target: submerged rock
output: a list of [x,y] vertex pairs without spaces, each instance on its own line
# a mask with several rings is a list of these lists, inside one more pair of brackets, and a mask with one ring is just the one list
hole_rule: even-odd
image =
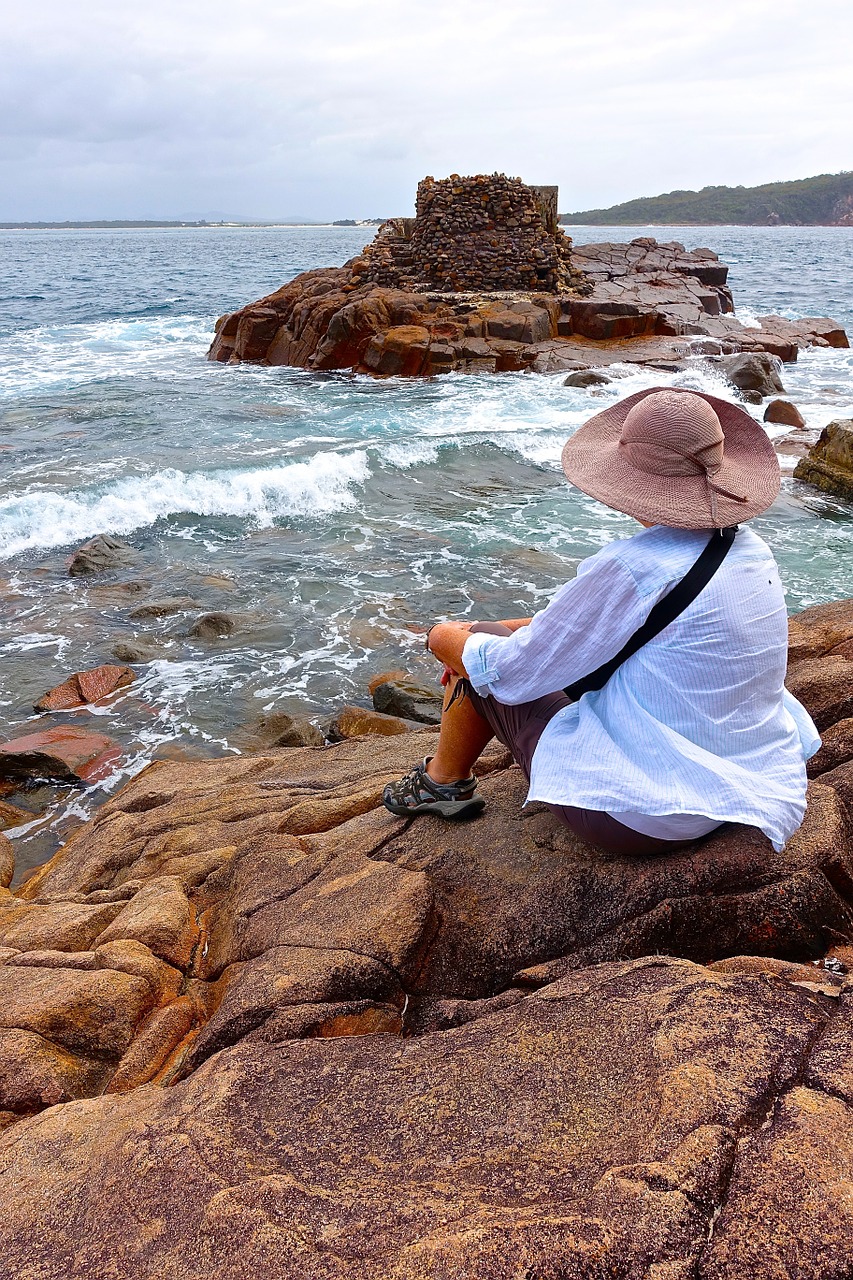
[[208,641],[214,640],[230,636],[238,628],[239,622],[234,615],[224,612],[212,612],[199,617],[190,628],[188,634],[191,637]]
[[136,553],[132,547],[120,540],[107,535],[97,535],[76,550],[69,561],[68,571],[71,576],[88,576],[127,566],[135,561]]
[[837,420],[824,428],[817,442],[810,451],[807,458],[801,459],[794,472],[794,478],[807,482],[833,495],[853,501],[853,420]]
[[419,684],[409,678],[388,680],[377,684],[372,682],[371,692],[375,710],[384,714],[426,724],[440,724],[443,698],[436,690]]
[[376,710],[353,705],[344,705],[336,714],[329,726],[329,737],[332,742],[365,735],[391,736],[410,733],[417,727],[414,721],[391,714],[381,713]]

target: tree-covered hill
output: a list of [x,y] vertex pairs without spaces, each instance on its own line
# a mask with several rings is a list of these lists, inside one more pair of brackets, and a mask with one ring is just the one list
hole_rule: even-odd
[[837,174],[826,174],[800,180],[772,183],[754,187],[708,186],[699,191],[675,191],[655,197],[639,198],[605,209],[588,210],[559,216],[561,223],[579,225],[613,224],[644,225],[648,224],[701,225],[832,225],[853,226],[853,170]]

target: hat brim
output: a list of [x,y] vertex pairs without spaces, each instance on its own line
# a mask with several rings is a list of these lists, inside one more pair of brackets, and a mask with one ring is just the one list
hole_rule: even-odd
[[[732,403],[704,393],[680,389],[655,387],[636,393],[594,416],[571,437],[562,451],[562,466],[568,480],[580,490],[610,507],[644,522],[693,529],[725,527],[746,521],[766,511],[778,495],[782,478],[773,446],[765,431],[747,412]],[[632,465],[619,445],[624,420],[632,408],[646,396],[664,390],[700,396],[716,411],[724,434],[723,462],[712,478],[715,486],[746,500],[741,502],[714,491],[715,516],[705,475],[667,476],[647,473]]]

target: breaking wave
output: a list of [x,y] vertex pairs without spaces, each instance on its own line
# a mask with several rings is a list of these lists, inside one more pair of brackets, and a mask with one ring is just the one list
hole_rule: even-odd
[[0,556],[11,556],[26,550],[70,545],[100,533],[127,534],[155,523],[158,519],[184,514],[236,517],[252,521],[258,527],[268,526],[278,517],[321,515],[355,505],[354,489],[369,477],[367,454],[359,450],[344,454],[326,451],[308,460],[266,469],[208,474],[170,469],[139,477],[128,477],[88,492],[33,491],[10,495],[0,503]]

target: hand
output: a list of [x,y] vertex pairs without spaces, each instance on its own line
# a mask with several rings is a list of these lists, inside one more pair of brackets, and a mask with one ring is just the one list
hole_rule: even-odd
[[[462,661],[462,651],[474,624],[473,620],[466,622],[440,622],[431,627],[426,640],[427,649],[440,661],[451,675],[466,675]],[[442,676],[442,684],[446,682]]]

